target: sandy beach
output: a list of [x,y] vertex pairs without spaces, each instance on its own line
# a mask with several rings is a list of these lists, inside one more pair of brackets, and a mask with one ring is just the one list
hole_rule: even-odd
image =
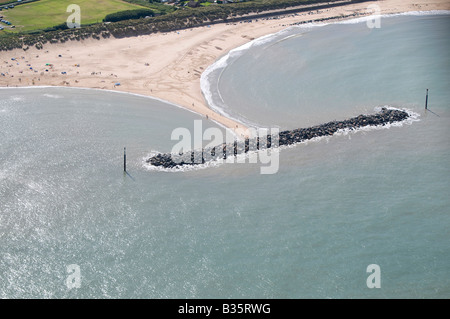
[[211,64],[231,50],[259,37],[277,32],[302,21],[338,16],[347,16],[355,13],[359,16],[367,15],[373,12],[369,5],[378,5],[382,14],[412,11],[450,10],[450,2],[446,0],[384,0],[347,5],[303,14],[281,16],[276,19],[260,19],[251,23],[218,24],[180,31],[119,39],[86,40],[78,42],[72,41],[61,44],[46,44],[42,50],[32,49],[26,50],[0,51],[0,87],[33,86],[61,86],[103,89],[135,93],[159,98],[189,109],[236,131],[238,135],[245,134],[246,127],[211,110],[206,103],[200,88],[200,78],[203,71]]

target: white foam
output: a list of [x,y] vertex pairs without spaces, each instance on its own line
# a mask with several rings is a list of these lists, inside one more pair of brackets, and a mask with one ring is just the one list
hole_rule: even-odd
[[[55,86],[24,86],[20,87],[0,87],[0,89],[31,89],[54,88],[72,90],[79,90],[98,91],[114,93],[119,94],[130,95],[150,99],[158,101],[181,109],[195,114],[203,117],[203,115],[193,110],[184,107],[177,104],[157,97],[129,92],[109,90],[110,89],[101,89],[82,87],[77,87]],[[217,125],[223,128],[228,128],[220,123],[212,119],[209,120],[213,121]],[[49,97],[53,97],[57,95],[50,96],[51,94],[45,94],[43,95]]]
[[450,10],[432,10],[428,11],[413,11],[398,13],[387,14],[377,15],[370,15],[356,18],[348,20],[346,20],[335,22],[335,24],[356,24],[366,22],[374,19],[375,18],[387,18],[399,16],[418,16],[437,15],[441,15],[450,14]]
[[10,100],[16,102],[20,102],[25,100],[25,97],[21,96],[12,96],[11,95]]
[[[410,125],[414,122],[420,121],[420,115],[417,113],[405,108],[401,109],[388,106],[383,106],[384,108],[394,110],[400,110],[404,111],[408,113],[409,117],[402,121],[397,122],[393,123],[387,123],[384,125],[369,125],[357,128],[349,129],[351,128],[340,129],[332,135],[328,135],[316,137],[291,144],[279,146],[279,150],[290,149],[296,147],[300,145],[307,145],[310,143],[318,143],[324,141],[327,143],[335,136],[348,136],[351,140],[351,134],[356,134],[360,132],[368,132],[376,130],[389,129],[392,127],[400,127],[404,125]],[[376,107],[373,109],[377,112],[381,111],[382,107]]]
[[[368,132],[376,130],[389,129],[392,127],[401,127],[404,125],[410,125],[414,122],[420,121],[420,114],[406,108],[397,108],[386,105],[382,107],[375,107],[374,111],[378,113],[384,108],[391,110],[400,110],[408,113],[408,118],[402,121],[391,123],[387,123],[383,125],[369,125],[361,127],[340,129],[332,135],[328,135],[316,137],[298,142],[269,149],[273,152],[280,152],[281,150],[294,148],[300,145],[307,145],[310,143],[316,143],[324,141],[327,143],[335,136],[350,136],[350,134],[356,134],[360,132]],[[182,165],[171,168],[166,168],[159,166],[154,166],[146,162],[147,159],[161,153],[162,152],[152,151],[148,155],[143,158],[143,167],[149,171],[174,172],[184,172],[191,171],[213,167],[217,167],[227,162],[221,158],[214,159],[203,164],[189,165]],[[231,163],[248,163],[247,159],[251,156],[255,156],[262,151],[266,151],[266,149],[258,150],[237,154]]]
[[[248,119],[240,118],[234,118],[229,114],[223,108],[219,106],[214,103],[212,90],[211,85],[212,82],[210,78],[211,74],[215,71],[221,70],[223,71],[229,64],[230,60],[238,57],[242,55],[246,51],[252,47],[260,46],[271,41],[282,32],[286,32],[286,30],[264,36],[251,41],[243,45],[231,50],[225,55],[219,59],[214,63],[208,66],[201,76],[200,81],[201,89],[204,96],[207,102],[211,109],[224,116],[251,127],[258,127],[256,123],[251,123]],[[220,90],[217,88],[217,92],[223,103],[224,102],[220,94]],[[217,82],[217,86],[220,79],[221,73]]]
[[42,185],[32,180],[31,180],[27,182],[26,183],[28,187],[28,188],[39,193],[43,194],[45,193],[44,188]]
[[[146,162],[148,159],[159,154],[163,154],[163,153],[153,150],[148,154],[142,158],[143,166],[146,170],[150,171],[154,171],[175,173],[186,172],[205,169],[209,168],[218,167],[224,164],[247,164],[251,163],[249,158],[253,157],[253,160],[259,158],[259,152],[267,152],[267,148],[259,150],[251,150],[247,152],[240,153],[236,155],[229,156],[228,159],[224,159],[219,156],[202,164],[186,165],[178,165],[172,168],[165,168],[161,166],[155,166]],[[271,153],[272,152],[276,152],[278,153],[281,148],[277,147],[274,147],[269,149]],[[257,160],[256,162],[251,162],[257,164]]]
[[[108,92],[120,94],[130,95],[155,100],[171,105],[196,114],[201,115],[194,111],[181,106],[172,102],[152,96],[135,93],[105,89],[101,89],[84,87],[77,87],[55,86],[22,86],[20,87],[0,87],[0,89],[31,89],[54,88],[72,90],[82,90]],[[45,94],[43,95],[49,97],[53,97],[56,95]]]
[[[220,77],[232,58],[239,57],[252,47],[268,43],[277,37],[295,28],[303,30],[326,26],[332,24],[355,24],[369,21],[376,17],[385,18],[399,16],[416,16],[437,15],[450,14],[450,10],[431,10],[429,11],[414,11],[399,13],[365,16],[341,21],[331,22],[312,22],[290,26],[278,32],[274,33],[258,38],[232,50],[207,68],[202,74],[200,80],[202,92],[210,108],[219,113],[238,122],[245,124],[246,126],[259,128],[259,126],[245,118],[234,118],[222,107],[216,104],[213,99],[212,80],[210,76],[212,72],[222,69],[221,73],[216,81],[216,91],[225,107],[226,104],[221,96],[218,86],[220,81]],[[297,33],[292,35],[289,35],[277,41],[276,43],[283,41],[299,36]]]
[[373,20],[375,18],[387,18],[401,16],[416,16],[439,15],[443,15],[450,14],[450,10],[431,10],[427,11],[413,11],[397,13],[393,13],[377,15],[378,14],[367,15],[359,17],[354,18],[350,18],[343,20],[332,22],[313,22],[295,25],[294,27],[299,28],[309,28],[318,27],[335,24],[355,24],[362,23]]
[[43,94],[43,96],[50,98],[57,99],[63,98],[63,97],[59,95],[49,94],[45,93],[47,94]]
[[160,166],[155,166],[146,162],[150,158],[159,154],[162,152],[151,151],[148,155],[142,158],[143,166],[145,170],[152,171],[164,172],[175,173],[186,172],[205,169],[208,168],[221,166],[224,162],[223,160],[219,159],[209,161],[202,164],[188,165],[178,165],[172,168],[167,168]]

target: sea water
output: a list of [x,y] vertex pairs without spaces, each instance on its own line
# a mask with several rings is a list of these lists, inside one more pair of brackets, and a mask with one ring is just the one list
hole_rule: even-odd
[[439,11],[381,17],[380,28],[371,27],[373,18],[359,19],[330,24],[309,24],[294,26],[283,31],[254,41],[234,50],[207,69],[203,76],[203,87],[207,100],[217,109],[253,126],[274,127],[292,129],[319,124],[334,119],[338,120],[363,113],[372,113],[374,106],[387,105],[424,108],[426,87],[433,91],[433,107],[448,106],[450,74],[449,69],[450,59],[449,55],[450,39],[447,35],[450,28],[449,15],[438,15]]
[[[57,88],[1,89],[0,95],[0,297],[6,298],[450,298],[449,136],[450,113],[449,98],[448,15],[416,15],[382,18],[380,30],[367,30],[364,22],[291,29],[264,43],[264,48],[252,47],[227,66],[219,80],[211,79],[211,87],[218,87],[225,104],[224,111],[262,127],[296,128],[373,112],[379,106],[388,105],[411,110],[418,114],[419,121],[383,129],[358,131],[312,141],[281,150],[279,169],[276,174],[260,175],[260,164],[226,164],[179,172],[158,170],[148,166],[144,160],[156,152],[169,152],[176,141],[171,140],[171,133],[177,127],[194,128],[194,120],[201,120],[204,128],[218,126],[195,114],[157,100],[126,94],[88,90]],[[380,288],[369,288],[367,266],[379,265]],[[71,265],[79,266],[80,286],[70,286]],[[128,175],[123,173],[123,146],[127,148]],[[424,110],[425,88],[429,89],[429,111]],[[251,77],[240,71],[245,64]],[[427,48],[418,51],[417,41]],[[374,61],[383,61],[382,66],[374,66]],[[225,85],[230,78],[234,85]]]

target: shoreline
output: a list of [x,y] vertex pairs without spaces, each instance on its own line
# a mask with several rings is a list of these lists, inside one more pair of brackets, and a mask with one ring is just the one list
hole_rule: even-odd
[[136,93],[126,91],[122,91],[106,89],[93,88],[89,87],[73,86],[64,86],[42,85],[40,86],[16,86],[8,87],[0,86],[0,90],[5,89],[33,89],[56,88],[72,89],[87,90],[99,90],[103,92],[107,92],[120,94],[131,95],[139,97],[152,99],[161,102],[192,113],[199,114],[191,109],[186,108],[182,106],[166,100],[153,96]]
[[211,148],[203,149],[195,149],[185,153],[159,153],[147,159],[145,163],[158,167],[162,167],[166,169],[180,169],[184,166],[189,165],[200,165],[213,161],[225,163],[231,157],[233,163],[237,158],[237,156],[261,150],[273,149],[277,149],[284,146],[289,146],[299,144],[311,140],[335,135],[347,131],[355,131],[380,127],[388,128],[391,125],[398,125],[406,121],[416,121],[417,115],[410,111],[388,107],[383,107],[380,111],[374,114],[367,115],[363,114],[349,119],[338,121],[333,121],[310,127],[291,130],[285,130],[276,135],[269,134],[250,138],[246,137],[244,141],[236,141],[233,143],[223,143]]
[[307,21],[342,17],[329,20],[335,23],[341,20],[349,20],[369,15],[368,6],[379,5],[381,15],[418,11],[450,10],[450,3],[445,0],[383,0],[349,4],[318,11],[312,14],[308,13],[282,15],[249,23],[224,23],[164,33],[159,33],[128,38],[115,38],[98,40],[92,39],[53,44],[45,44],[43,49],[32,48],[26,51],[19,49],[0,52],[0,73],[5,75],[0,77],[0,87],[69,87],[91,89],[100,89],[117,92],[136,94],[153,98],[197,113],[221,125],[231,129],[239,136],[246,136],[247,129],[245,125],[210,108],[206,101],[201,88],[200,80],[205,70],[231,51],[261,37],[277,33],[294,25]]

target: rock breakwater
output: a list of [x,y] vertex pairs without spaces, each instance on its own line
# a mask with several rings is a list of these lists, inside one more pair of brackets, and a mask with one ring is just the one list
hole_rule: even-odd
[[349,119],[341,121],[333,121],[323,124],[307,128],[303,128],[279,132],[278,136],[270,135],[266,135],[250,139],[248,138],[243,141],[236,141],[233,143],[224,143],[215,147],[197,150],[193,150],[189,152],[176,154],[162,153],[156,155],[149,158],[146,162],[152,165],[167,168],[175,168],[187,165],[196,165],[205,163],[212,160],[225,159],[231,156],[235,156],[239,154],[287,145],[291,145],[315,138],[325,136],[330,136],[341,130],[355,130],[363,127],[385,125],[406,120],[410,115],[404,110],[383,108],[380,112],[370,115],[362,115]]

